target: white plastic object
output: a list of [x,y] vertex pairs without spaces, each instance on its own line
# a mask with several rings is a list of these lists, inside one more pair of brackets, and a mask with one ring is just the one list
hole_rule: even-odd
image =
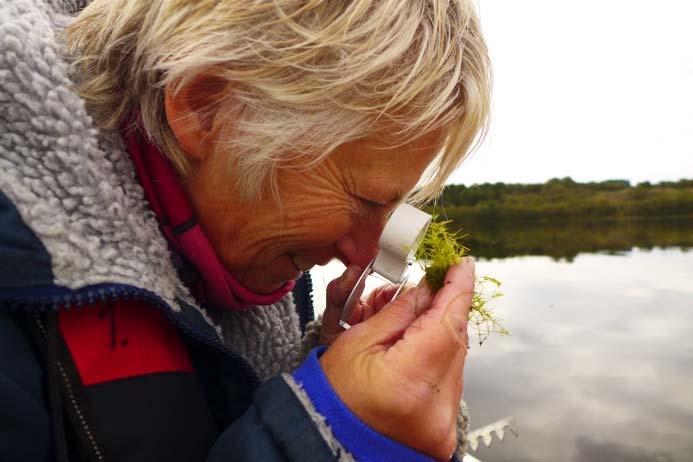
[[430,215],[408,204],[402,204],[395,209],[384,229],[379,242],[380,251],[376,258],[369,263],[360,276],[351,291],[343,308],[339,323],[345,330],[351,327],[348,322],[356,305],[363,294],[367,277],[374,272],[399,286],[392,299],[395,299],[409,278],[406,271],[410,263],[414,258],[417,249],[431,221]]
[[417,249],[431,221],[432,216],[408,204],[401,204],[393,212],[384,229],[379,242],[380,251],[373,264],[373,270],[394,283],[401,283],[404,279],[406,270],[409,264],[413,260]]

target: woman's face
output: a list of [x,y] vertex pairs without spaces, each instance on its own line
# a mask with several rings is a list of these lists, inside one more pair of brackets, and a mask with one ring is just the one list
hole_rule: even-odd
[[226,156],[218,152],[193,165],[186,179],[186,186],[201,223],[218,255],[229,271],[246,287],[261,294],[273,291],[315,265],[323,265],[336,257],[347,265],[365,266],[378,253],[378,241],[390,213],[414,186],[435,156],[440,134],[435,132],[393,149],[374,137],[345,144],[310,170],[285,168],[279,169],[278,180],[281,203],[277,203],[270,195],[256,205],[243,205],[233,187],[233,177],[229,177]]

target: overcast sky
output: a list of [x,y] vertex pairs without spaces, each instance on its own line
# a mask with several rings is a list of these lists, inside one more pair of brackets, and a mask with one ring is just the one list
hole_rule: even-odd
[[509,182],[542,182],[550,178],[569,176],[581,181],[621,178],[635,182],[693,178],[693,2],[682,0],[523,0],[481,0],[481,16],[494,67],[494,90],[492,127],[486,142],[450,179],[450,183]]

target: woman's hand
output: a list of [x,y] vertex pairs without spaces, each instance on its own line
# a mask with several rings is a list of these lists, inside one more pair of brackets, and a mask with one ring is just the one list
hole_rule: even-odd
[[409,289],[370,317],[340,335],[319,360],[329,381],[339,396],[356,415],[377,431],[421,452],[441,460],[448,460],[456,446],[456,418],[463,387],[463,369],[467,351],[467,323],[474,285],[474,263],[470,258],[452,267],[447,273],[444,287],[432,298],[426,285]]
[[[340,277],[331,281],[326,288],[326,307],[323,313],[319,344],[330,346],[345,329],[338,325],[343,309],[352,289],[356,284],[364,269],[357,266],[349,266]],[[352,326],[368,319],[376,313],[392,299],[398,288],[396,284],[386,284],[375,289],[364,299],[359,300],[347,322]]]

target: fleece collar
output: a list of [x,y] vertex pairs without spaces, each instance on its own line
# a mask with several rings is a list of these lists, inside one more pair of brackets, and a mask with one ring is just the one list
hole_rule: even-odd
[[188,309],[197,310],[225,341],[228,346],[245,358],[263,377],[289,370],[295,357],[293,350],[300,341],[300,329],[291,294],[271,306],[239,311],[220,311],[214,323],[180,279],[172,260],[168,244],[137,180],[135,169],[119,133],[100,133],[85,110],[84,102],[73,90],[59,37],[61,24],[68,24],[67,8],[71,2],[65,0],[62,9],[44,0],[0,1],[0,28],[4,33],[0,48],[0,190],[19,213],[21,220],[41,243],[50,257],[45,261],[51,268],[44,274],[47,283],[74,290],[105,284],[126,285],[155,293],[178,315],[186,318]]
[[0,43],[0,97],[2,105],[0,120],[0,189],[16,207],[22,220],[42,243],[49,254],[53,284],[71,289],[78,289],[105,283],[124,284],[156,293],[175,311],[179,310],[179,300],[202,311],[179,276],[171,261],[169,248],[147,203],[119,134],[99,132],[86,112],[83,100],[73,90],[60,38],[60,29],[65,12],[39,0],[14,0],[0,3],[0,16],[4,39]]
[[137,170],[139,180],[149,203],[156,215],[164,235],[176,251],[193,264],[200,276],[195,295],[203,303],[210,302],[214,307],[224,309],[242,309],[257,305],[269,305],[277,302],[294,288],[295,282],[291,281],[284,284],[280,289],[268,294],[257,294],[245,287],[231,274],[225,269],[196,218],[193,208],[172,166],[156,146],[140,135],[136,129],[130,128],[123,131],[129,152]]

